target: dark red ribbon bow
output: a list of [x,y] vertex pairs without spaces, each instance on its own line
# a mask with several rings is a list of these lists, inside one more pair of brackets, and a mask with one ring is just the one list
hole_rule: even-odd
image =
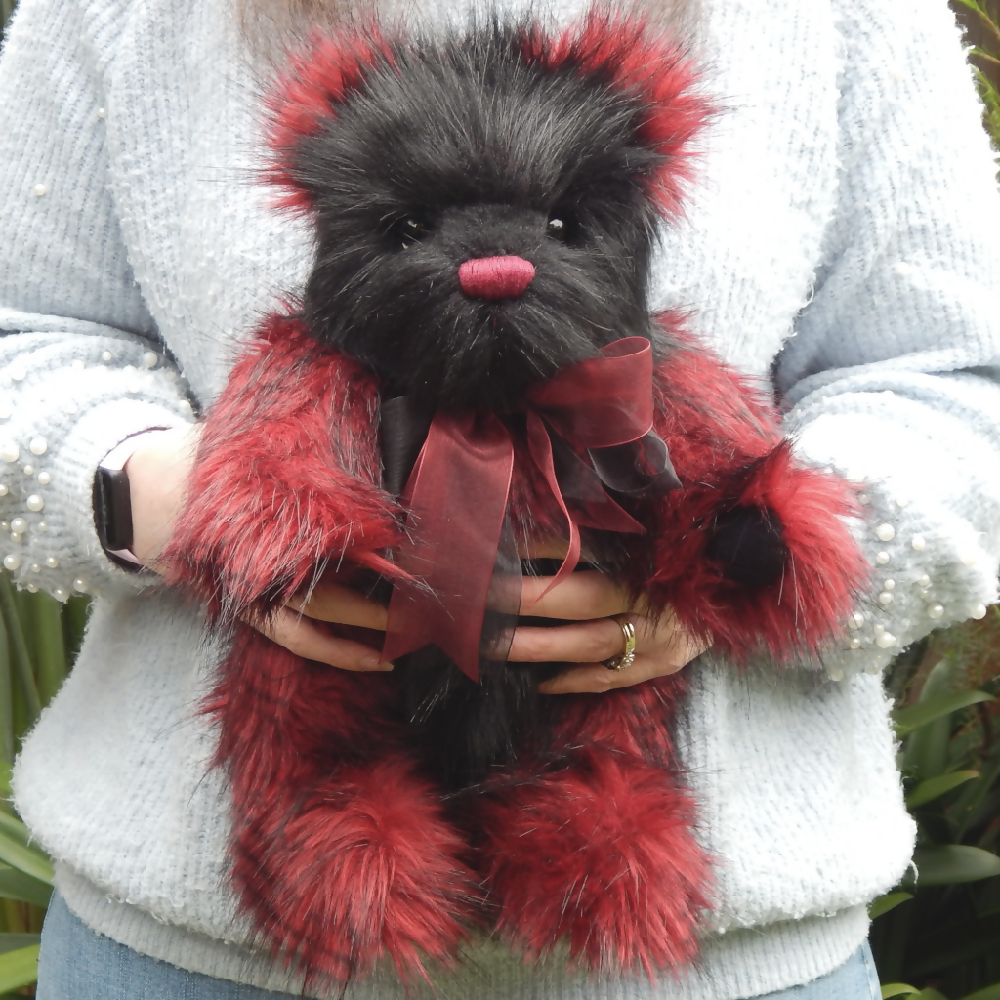
[[[396,584],[391,598],[383,657],[388,660],[434,643],[470,678],[478,680],[482,628],[508,502],[515,452],[509,431],[495,414],[436,414],[401,497],[408,510],[407,541],[398,549],[396,563],[411,579]],[[527,439],[530,453],[559,504],[567,524],[570,548],[551,586],[573,571],[580,557],[580,526],[640,534],[645,529],[606,493],[605,484],[615,487],[615,459],[622,445],[639,444],[641,448],[628,453],[632,466],[637,455],[652,471],[642,482],[643,487],[659,479],[661,488],[678,485],[662,442],[653,434],[652,355],[649,341],[636,336],[611,343],[596,357],[568,367],[527,393]]]

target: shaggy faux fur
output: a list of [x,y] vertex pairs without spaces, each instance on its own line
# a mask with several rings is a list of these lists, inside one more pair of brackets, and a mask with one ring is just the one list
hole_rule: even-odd
[[[405,513],[383,485],[378,433],[381,402],[401,395],[428,412],[487,411],[501,418],[515,446],[508,521],[519,541],[566,529],[560,507],[528,451],[523,412],[528,389],[623,337],[645,337],[655,350],[654,430],[667,445],[681,488],[643,499],[617,498],[648,529],[645,537],[591,531],[587,541],[600,565],[738,662],[761,650],[779,661],[813,651],[838,631],[865,572],[843,518],[855,509],[848,484],[796,463],[767,402],[685,332],[677,317],[649,317],[646,296],[649,259],[660,218],[676,214],[693,167],[692,141],[712,113],[682,47],[636,21],[593,13],[576,29],[554,38],[528,25],[489,24],[440,39],[386,38],[373,29],[320,40],[290,68],[273,95],[272,176],[288,204],[316,221],[316,260],[300,312],[269,318],[234,366],[227,388],[207,417],[186,511],[167,555],[178,578],[209,598],[221,626],[267,612],[331,572],[364,587],[400,578],[392,556],[405,532]],[[232,778],[232,877],[243,908],[272,950],[314,979],[345,980],[387,955],[405,977],[423,973],[427,959],[449,964],[469,927],[493,928],[531,958],[565,941],[573,958],[596,971],[637,970],[651,976],[695,957],[700,916],[711,900],[711,863],[694,840],[695,808],[678,775],[671,733],[684,673],[601,696],[538,697],[536,670],[485,661],[479,686],[431,647],[401,659],[393,676],[352,674],[302,660],[240,624],[209,709],[222,731],[217,762]]]

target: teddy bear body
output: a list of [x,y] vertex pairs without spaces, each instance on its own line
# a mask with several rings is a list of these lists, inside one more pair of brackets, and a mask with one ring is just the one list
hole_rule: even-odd
[[[863,577],[863,564],[841,519],[853,509],[848,485],[795,462],[766,400],[687,334],[678,316],[649,316],[649,264],[660,219],[677,213],[692,169],[691,144],[712,112],[682,47],[636,20],[593,14],[574,30],[552,37],[528,24],[487,23],[440,38],[387,39],[372,29],[319,40],[285,75],[272,100],[273,181],[316,222],[316,258],[300,310],[269,319],[248,344],[207,419],[186,510],[168,555],[181,579],[207,597],[220,624],[272,609],[334,568],[358,581],[380,577],[404,594],[407,536],[422,529],[410,499],[416,472],[444,431],[506,454],[508,487],[489,501],[499,514],[492,551],[528,549],[537,538],[583,538],[590,560],[738,660],[765,649],[779,659],[814,650],[838,628]],[[711,864],[691,833],[696,816],[672,745],[672,723],[684,689],[683,674],[606,694],[539,699],[536,673],[482,654],[477,676],[434,645],[400,637],[396,676],[352,674],[309,663],[239,624],[208,710],[220,724],[218,762],[230,775],[233,801],[232,882],[265,945],[312,977],[342,981],[388,955],[406,977],[430,959],[448,963],[471,926],[494,928],[531,958],[565,940],[573,957],[595,970],[659,971],[691,961],[711,891]],[[598,360],[646,357],[638,392],[651,417],[634,435],[597,448],[563,430],[549,390]],[[400,399],[410,413],[408,459],[390,462],[385,416]],[[603,468],[625,456],[651,488],[615,491]],[[658,469],[639,468],[642,442],[663,446]]]

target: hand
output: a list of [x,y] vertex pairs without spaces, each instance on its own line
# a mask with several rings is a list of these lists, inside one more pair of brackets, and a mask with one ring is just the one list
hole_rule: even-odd
[[[159,573],[167,571],[160,559],[184,506],[186,484],[194,463],[201,427],[195,426],[148,434],[124,466],[130,483],[133,525],[133,554],[147,567]],[[312,621],[316,619],[385,630],[387,609],[344,587],[321,583],[314,590],[308,603],[299,601],[280,609],[263,624],[251,623],[273,641],[306,658],[350,670],[391,670],[393,665],[381,662],[378,651],[360,643],[332,636]]]
[[[538,686],[544,694],[599,693],[621,687],[626,687],[678,671],[707,648],[708,644],[692,638],[668,611],[657,622],[643,613],[641,606],[633,607],[626,591],[601,573],[585,571],[573,574],[545,595],[541,596],[552,581],[552,577],[522,578],[521,613],[539,617],[573,620],[574,624],[548,628],[520,627],[515,630],[508,660],[522,662],[568,662],[581,664]],[[608,616],[628,613],[636,631],[635,659],[630,667],[621,671],[613,671],[604,666],[603,660],[621,655],[624,644],[622,628]]]

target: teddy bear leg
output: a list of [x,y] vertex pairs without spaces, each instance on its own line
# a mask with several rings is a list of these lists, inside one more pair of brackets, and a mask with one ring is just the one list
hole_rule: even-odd
[[[652,979],[658,970],[679,966],[696,955],[699,915],[706,905],[710,879],[709,860],[691,835],[696,811],[668,758],[652,763],[646,751],[658,742],[668,748],[670,736],[649,738],[648,724],[656,693],[624,691],[567,699],[572,725],[560,727],[565,745],[553,748],[548,768],[532,760],[486,798],[478,818],[482,840],[482,866],[490,901],[498,911],[498,929],[530,955],[540,955],[564,939],[574,957],[596,972],[641,971]],[[618,735],[607,738],[616,717]]]
[[226,766],[232,782],[232,878],[243,908],[276,954],[299,967],[310,982],[343,982],[353,974],[370,970],[380,956],[392,958],[403,977],[424,974],[423,959],[449,963],[473,913],[473,882],[462,858],[465,844],[443,817],[437,790],[421,776],[402,744],[400,728],[390,716],[391,692],[385,678],[351,673],[307,662],[247,629],[226,666],[211,709],[221,721],[220,762]]

